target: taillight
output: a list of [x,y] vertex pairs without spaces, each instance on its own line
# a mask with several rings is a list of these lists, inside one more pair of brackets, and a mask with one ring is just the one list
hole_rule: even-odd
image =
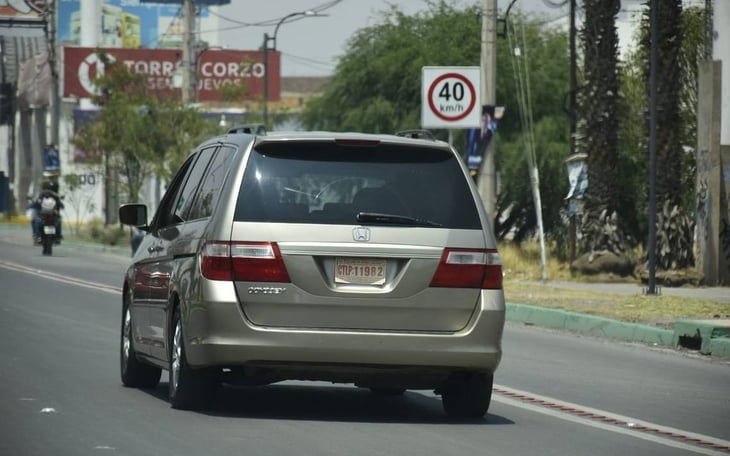
[[201,255],[201,272],[204,277],[213,280],[232,280],[232,260],[230,254],[230,242],[209,242],[204,245]]
[[343,146],[351,146],[372,147],[376,146],[380,144],[380,140],[362,139],[358,139],[340,138],[335,140],[335,144]]
[[501,259],[497,251],[493,249],[466,249],[446,248],[443,253],[438,267],[431,282],[430,287],[465,288],[502,289],[502,274]]
[[262,242],[227,242],[217,241],[206,243],[203,248],[201,262],[201,271],[204,277],[214,280],[269,282],[289,282],[290,280],[279,249],[276,243]]

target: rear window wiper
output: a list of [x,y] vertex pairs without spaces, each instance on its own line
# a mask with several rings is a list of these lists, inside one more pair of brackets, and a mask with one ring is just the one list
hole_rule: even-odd
[[364,212],[359,212],[356,216],[356,221],[363,223],[376,223],[413,226],[436,227],[441,227],[444,225],[433,221],[415,218],[406,216],[382,213]]

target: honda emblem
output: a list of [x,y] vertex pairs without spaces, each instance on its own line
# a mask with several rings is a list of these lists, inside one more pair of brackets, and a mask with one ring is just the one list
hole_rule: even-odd
[[352,229],[353,239],[359,242],[370,242],[371,236],[370,229],[366,227],[356,227]]

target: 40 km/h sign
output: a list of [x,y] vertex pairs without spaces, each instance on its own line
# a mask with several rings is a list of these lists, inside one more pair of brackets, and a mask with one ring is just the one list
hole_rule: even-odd
[[480,67],[422,67],[422,128],[476,128],[481,126],[481,106],[479,102],[480,92]]

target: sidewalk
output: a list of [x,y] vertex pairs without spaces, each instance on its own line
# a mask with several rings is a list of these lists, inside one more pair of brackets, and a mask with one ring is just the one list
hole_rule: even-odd
[[[581,334],[629,342],[635,342],[678,349],[696,350],[705,355],[730,359],[730,319],[695,320],[683,319],[675,320],[672,330],[636,323],[632,323],[595,316],[525,304],[507,302],[507,320],[524,324],[574,332]],[[589,291],[615,295],[646,295],[646,287],[630,283],[598,283],[555,281],[543,284],[552,288]],[[730,287],[656,287],[656,295],[663,295],[712,301],[730,305]]]
[[[524,304],[508,302],[506,315],[508,321],[623,341],[643,343],[650,345],[695,350],[703,354],[721,358],[730,358],[730,320],[677,320],[672,330],[646,325],[626,322],[600,317]],[[706,300],[727,303],[730,309],[730,288],[722,287],[657,287],[657,294]],[[644,289],[637,284],[623,283],[596,283],[557,281],[545,283],[553,288],[597,291],[608,294],[631,295],[644,294]],[[0,223],[0,241],[31,246],[30,226]],[[130,246],[107,246],[93,243],[64,240],[64,244],[87,250],[93,250],[131,258]]]

